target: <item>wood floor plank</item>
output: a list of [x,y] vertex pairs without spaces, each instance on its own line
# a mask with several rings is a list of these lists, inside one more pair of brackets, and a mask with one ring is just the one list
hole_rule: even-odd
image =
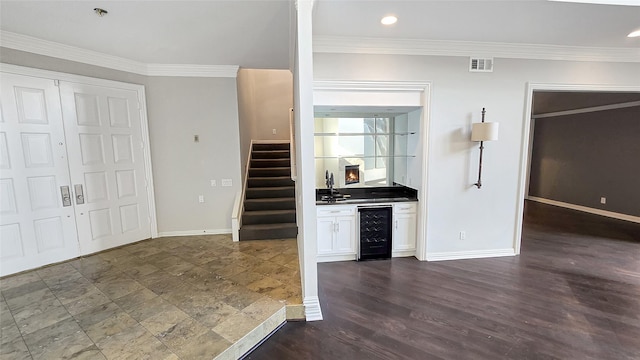
[[521,256],[433,262],[420,262],[411,258],[399,258],[383,261],[324,263],[318,266],[319,290],[324,320],[319,322],[288,323],[246,358],[251,359],[585,359],[640,359],[640,225],[537,203],[526,202]]

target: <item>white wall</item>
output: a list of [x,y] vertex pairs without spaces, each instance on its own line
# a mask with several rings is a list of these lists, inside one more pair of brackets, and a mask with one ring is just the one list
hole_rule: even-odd
[[[240,128],[241,154],[243,174],[247,159],[251,140],[289,140],[289,109],[293,107],[293,76],[289,70],[240,69],[237,76],[238,99],[238,109]],[[277,134],[273,134],[274,128]]]
[[[433,258],[443,258],[453,254],[472,256],[513,249],[516,235],[517,205],[521,200],[518,192],[527,82],[546,83],[639,85],[640,64],[496,59],[494,73],[469,73],[467,57],[452,57],[315,53],[314,58],[314,80],[389,81],[432,81],[430,116],[428,172],[428,199],[420,199],[428,202],[426,227],[427,255]],[[478,144],[470,141],[471,122],[479,122],[483,106],[487,109],[486,120],[500,122],[500,141],[485,143],[482,190],[473,186],[477,179],[478,159]],[[466,231],[466,240],[459,240],[459,231]]]
[[[231,232],[231,213],[235,195],[241,186],[236,82],[235,78],[194,78],[172,77],[150,77],[148,81],[147,98],[150,126],[151,148],[156,196],[159,233],[210,233]],[[221,179],[232,179],[233,187],[221,187]],[[205,203],[198,203],[198,195],[204,195]],[[212,188],[209,180],[216,180],[217,186]],[[194,142],[194,135],[199,135],[199,142]]]

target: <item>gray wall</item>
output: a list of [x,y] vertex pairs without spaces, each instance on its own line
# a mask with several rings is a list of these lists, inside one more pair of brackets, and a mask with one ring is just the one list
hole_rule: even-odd
[[[425,225],[426,237],[417,241],[426,241],[427,259],[436,259],[507,254],[514,249],[516,238],[519,230],[520,178],[523,155],[523,135],[528,84],[596,84],[604,86],[639,86],[640,63],[620,63],[510,59],[496,59],[493,73],[469,73],[469,57],[314,53],[314,80],[379,81],[429,81],[432,85],[429,105],[425,115],[429,118],[428,139],[424,149],[427,158],[426,193],[419,194],[420,200],[428,202],[426,212],[419,215]],[[487,109],[486,121],[500,122],[500,140],[485,143],[481,190],[472,185],[477,179],[479,152],[478,143],[470,141],[471,124],[480,121],[482,107]],[[465,240],[460,239],[459,231],[466,231]]]
[[[9,64],[144,85],[147,97],[147,107],[158,229],[160,235],[214,232],[231,232],[231,214],[235,194],[241,187],[238,118],[236,78],[154,77],[149,77],[0,47],[0,62]],[[221,187],[222,178],[232,179],[233,187]],[[200,136],[200,142],[195,144],[192,137],[196,134]],[[205,203],[198,203],[198,195],[205,196]],[[217,180],[217,187],[211,187],[209,180]]]
[[[640,216],[640,106],[626,108],[536,119],[535,125],[531,164],[529,195],[562,202],[634,216]],[[606,197],[606,204],[600,204],[600,197]]]

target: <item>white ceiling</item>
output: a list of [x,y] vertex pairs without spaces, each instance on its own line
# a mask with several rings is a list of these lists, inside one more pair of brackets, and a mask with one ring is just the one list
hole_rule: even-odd
[[[640,7],[555,2],[542,0],[509,1],[392,1],[319,0],[314,19],[314,35],[392,38],[516,43],[599,47],[640,48],[640,38],[625,37],[633,30],[640,29]],[[386,27],[380,24],[380,19],[386,14],[393,14],[400,20],[392,26]]]
[[[290,0],[130,1],[13,1],[1,0],[0,5],[0,29],[115,56],[147,64],[237,65],[248,68],[289,68],[291,5]],[[615,48],[640,49],[640,38],[626,38],[627,33],[640,28],[640,7],[554,2],[542,0],[480,1],[451,1],[316,0],[314,15],[314,37],[338,37],[463,41]],[[390,28],[380,25],[380,17],[394,13],[400,20]],[[97,6],[110,11],[102,19],[92,11]]]
[[[289,0],[225,1],[12,1],[1,0],[0,5],[0,29],[7,31],[95,51],[147,64],[239,65],[248,68],[270,68],[289,69],[290,19],[290,4]],[[97,7],[103,8],[109,12],[103,17],[98,17],[92,10]]]

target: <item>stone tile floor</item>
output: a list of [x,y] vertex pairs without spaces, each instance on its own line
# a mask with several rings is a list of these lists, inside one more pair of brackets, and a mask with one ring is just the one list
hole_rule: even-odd
[[[89,256],[0,279],[0,359],[212,359],[224,352],[227,358],[238,357],[227,350],[247,334],[288,305],[302,304],[296,239],[262,241],[232,242],[230,235],[209,235],[205,236],[171,237],[148,240]],[[303,308],[292,306],[295,312]]]

